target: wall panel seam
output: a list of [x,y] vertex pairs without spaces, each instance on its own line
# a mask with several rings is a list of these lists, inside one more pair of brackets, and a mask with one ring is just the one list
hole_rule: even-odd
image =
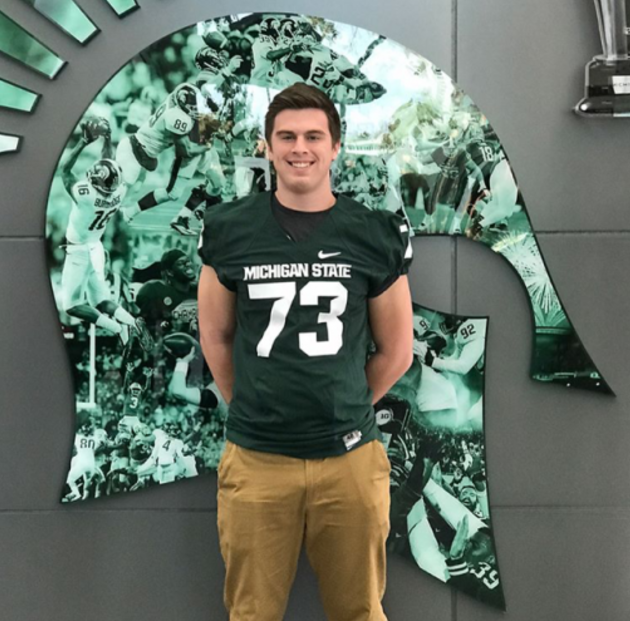
[[10,236],[0,235],[0,241],[41,241],[45,240],[45,236],[22,236],[18,235],[14,236]]
[[493,504],[492,509],[496,511],[538,513],[569,513],[573,514],[580,513],[584,514],[603,515],[619,514],[623,517],[630,519],[630,505],[600,505],[596,506],[574,505],[509,505]]
[[458,68],[458,6],[457,4],[458,0],[452,0],[452,8],[451,12],[452,20],[452,27],[451,59],[451,77],[456,83],[458,78],[457,74]]

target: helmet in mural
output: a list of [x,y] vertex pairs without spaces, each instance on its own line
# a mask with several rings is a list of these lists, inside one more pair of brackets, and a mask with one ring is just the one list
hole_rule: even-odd
[[224,56],[218,51],[210,47],[203,47],[197,51],[194,62],[197,68],[201,70],[209,70],[217,72],[224,68],[226,64]]
[[199,118],[199,117],[205,106],[204,103],[204,99],[199,89],[191,84],[185,83],[176,88],[171,95],[172,99],[176,105],[193,119]]
[[113,160],[109,159],[101,159],[91,166],[86,173],[89,183],[99,192],[103,194],[113,194],[120,186],[123,179],[123,173],[119,164]]
[[130,384],[129,388],[129,392],[132,396],[139,397],[142,395],[143,389],[140,383],[136,382],[134,382]]

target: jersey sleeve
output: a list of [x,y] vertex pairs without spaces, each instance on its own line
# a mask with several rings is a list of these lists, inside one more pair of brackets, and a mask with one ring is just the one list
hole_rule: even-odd
[[370,283],[368,298],[376,297],[385,291],[402,275],[408,273],[413,256],[409,227],[405,221],[395,214],[388,212],[377,212],[386,218],[384,225],[379,233],[380,237],[379,247],[380,253],[379,263],[375,268]]
[[225,235],[230,232],[226,230],[229,227],[218,219],[216,210],[207,210],[205,216],[198,244],[198,253],[204,265],[212,267],[215,271],[220,282],[228,289],[234,293],[236,290],[236,283],[226,275],[225,265],[221,258],[223,254],[222,249],[225,243]]
[[206,409],[215,409],[219,403],[217,397],[213,391],[207,388],[201,389],[200,407]]
[[471,342],[479,340],[484,341],[486,334],[486,319],[469,319],[460,326],[457,333],[457,339],[463,346]]
[[498,572],[489,565],[485,563],[477,570],[469,566],[465,561],[458,559],[450,559],[446,558],[446,564],[450,577],[447,581],[449,584],[480,601],[493,606],[501,610],[506,610],[506,604],[504,594],[498,576]]
[[93,193],[94,191],[90,184],[85,181],[79,181],[72,186],[71,193],[73,200],[79,205],[87,204],[88,203],[93,202],[94,198]]

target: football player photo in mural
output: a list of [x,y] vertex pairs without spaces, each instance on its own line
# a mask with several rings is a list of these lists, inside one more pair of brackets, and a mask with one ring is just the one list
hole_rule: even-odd
[[[77,124],[62,153],[52,182],[47,209],[47,239],[51,282],[73,374],[76,397],[76,436],[62,501],[91,499],[168,483],[216,469],[223,447],[223,426],[228,410],[202,357],[198,339],[196,289],[201,265],[197,245],[205,212],[242,197],[274,190],[274,171],[265,155],[262,119],[276,92],[300,80],[324,90],[337,105],[343,124],[342,149],[332,169],[332,191],[355,199],[368,209],[393,211],[403,216],[412,235],[463,235],[482,243],[509,260],[527,289],[536,326],[532,374],[535,379],[605,392],[610,391],[574,332],[547,272],[510,164],[491,125],[470,99],[443,72],[421,56],[377,34],[320,18],[283,14],[232,15],[199,23],[156,42],[125,65],[99,92]],[[392,464],[392,549],[405,551],[425,571],[489,603],[503,607],[488,507],[482,409],[485,320],[460,318],[416,308],[415,360],[410,370],[375,409]]]
[[414,304],[414,360],[408,371],[375,407],[377,420],[392,467],[390,484],[391,496],[389,549],[410,557],[426,572],[493,606],[505,608],[490,520],[483,425],[484,360],[487,322],[486,318],[466,318],[443,314]]

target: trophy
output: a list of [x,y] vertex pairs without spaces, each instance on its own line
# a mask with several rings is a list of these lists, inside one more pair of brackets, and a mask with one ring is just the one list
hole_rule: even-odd
[[590,117],[630,117],[630,58],[628,54],[628,28],[626,24],[626,0],[595,0],[596,9],[603,54],[594,57],[586,66],[585,97],[575,106],[575,112],[581,116]]

